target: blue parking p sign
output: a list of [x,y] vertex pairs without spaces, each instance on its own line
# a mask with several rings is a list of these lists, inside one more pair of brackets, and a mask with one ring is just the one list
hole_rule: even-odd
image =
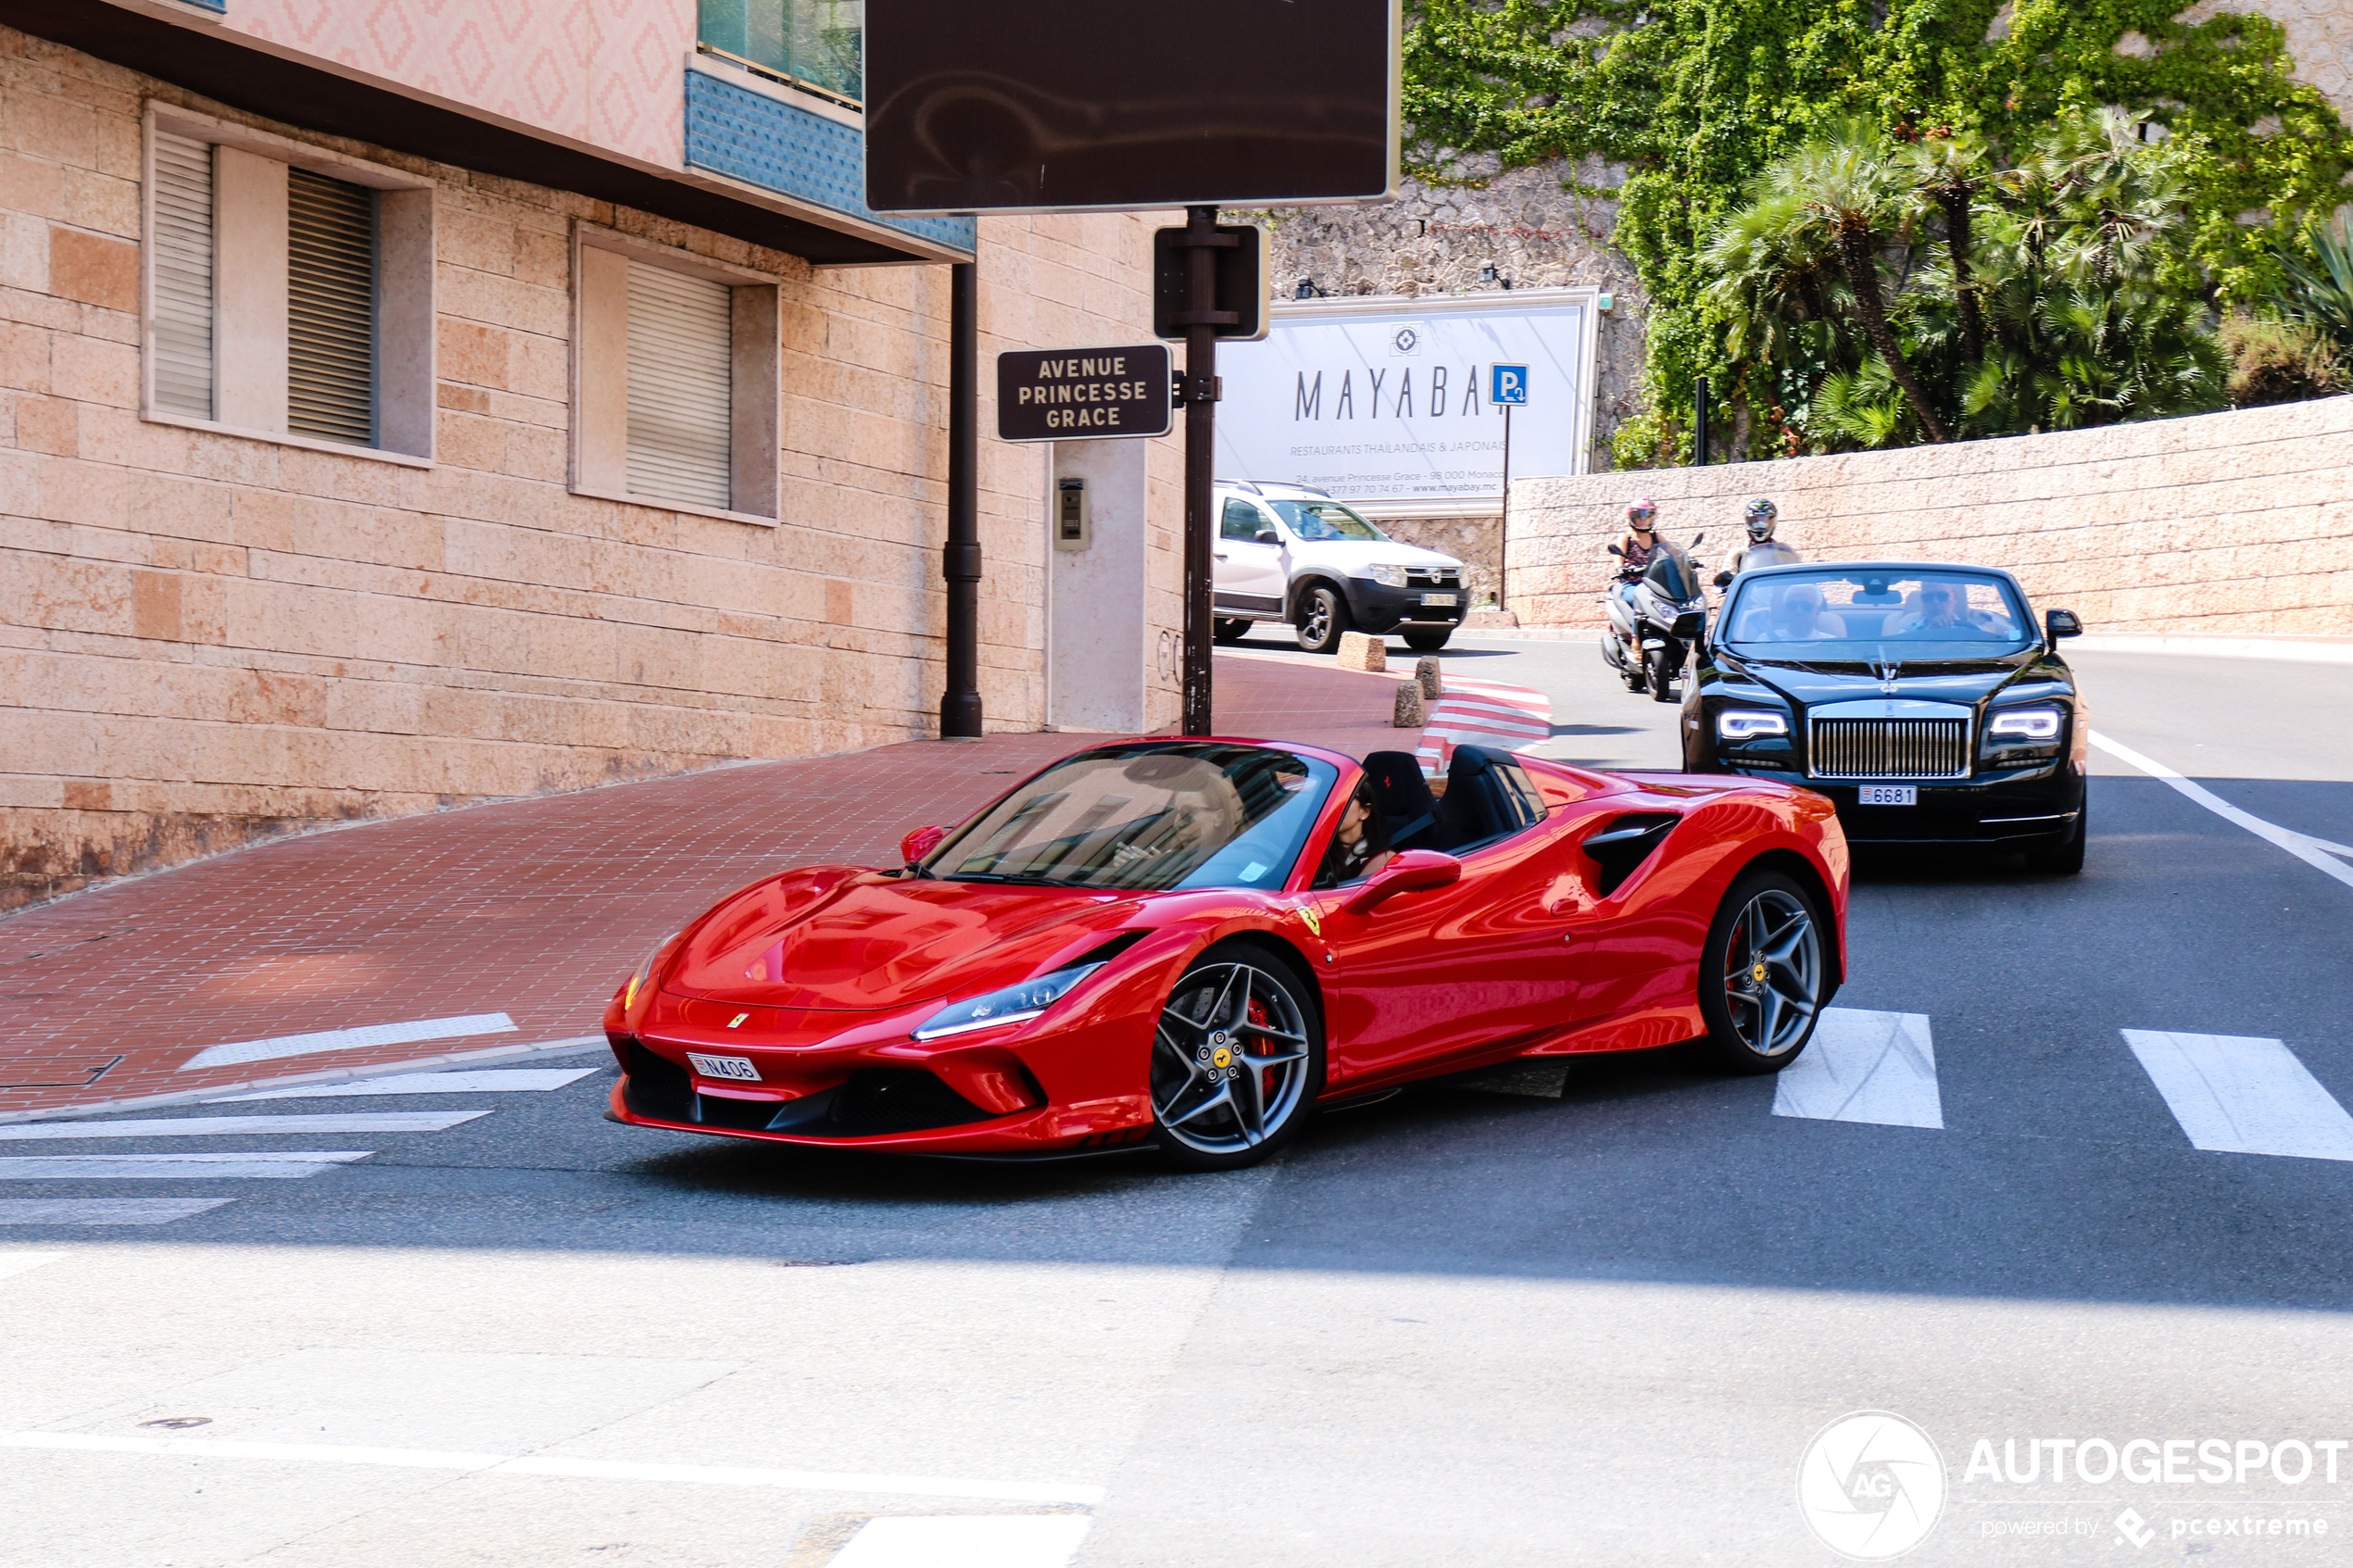
[[1495,364],[1491,367],[1490,403],[1496,406],[1525,406],[1528,401],[1528,365]]

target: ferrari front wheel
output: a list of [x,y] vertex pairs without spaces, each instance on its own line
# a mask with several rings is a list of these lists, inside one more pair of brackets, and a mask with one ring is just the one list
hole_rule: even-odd
[[1294,1137],[1311,1108],[1324,1073],[1323,1037],[1315,1010],[1289,965],[1255,944],[1222,945],[1204,955],[1180,977],[1158,1021],[1151,1060],[1150,1085],[1157,1141],[1165,1158],[1181,1170],[1230,1170],[1260,1161]]
[[1746,1074],[1778,1072],[1797,1058],[1810,1038],[1829,991],[1826,937],[1811,895],[1793,879],[1776,871],[1755,871],[1737,880],[1719,906],[1702,953],[1699,1001],[1708,1028],[1707,1051],[1718,1066]]

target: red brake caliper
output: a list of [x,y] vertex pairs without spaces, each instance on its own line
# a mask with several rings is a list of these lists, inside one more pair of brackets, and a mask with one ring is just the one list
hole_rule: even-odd
[[[1265,1026],[1267,1022],[1265,1007],[1259,999],[1253,997],[1249,1000],[1246,1011],[1247,1020],[1251,1024]],[[1271,1088],[1270,1079],[1272,1069],[1262,1070],[1262,1081],[1258,1087],[1262,1098]]]

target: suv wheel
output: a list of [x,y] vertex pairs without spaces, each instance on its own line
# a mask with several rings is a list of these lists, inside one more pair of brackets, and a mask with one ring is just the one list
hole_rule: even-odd
[[1301,599],[1297,621],[1297,639],[1302,649],[1317,654],[1336,652],[1342,635],[1353,627],[1347,603],[1339,590],[1325,584],[1310,589]]

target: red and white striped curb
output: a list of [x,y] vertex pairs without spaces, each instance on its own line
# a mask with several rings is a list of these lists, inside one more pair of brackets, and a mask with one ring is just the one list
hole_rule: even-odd
[[1516,751],[1526,750],[1551,737],[1552,721],[1550,700],[1542,692],[1520,685],[1445,676],[1441,695],[1429,712],[1416,759],[1426,775],[1445,772],[1454,746],[1470,745]]

